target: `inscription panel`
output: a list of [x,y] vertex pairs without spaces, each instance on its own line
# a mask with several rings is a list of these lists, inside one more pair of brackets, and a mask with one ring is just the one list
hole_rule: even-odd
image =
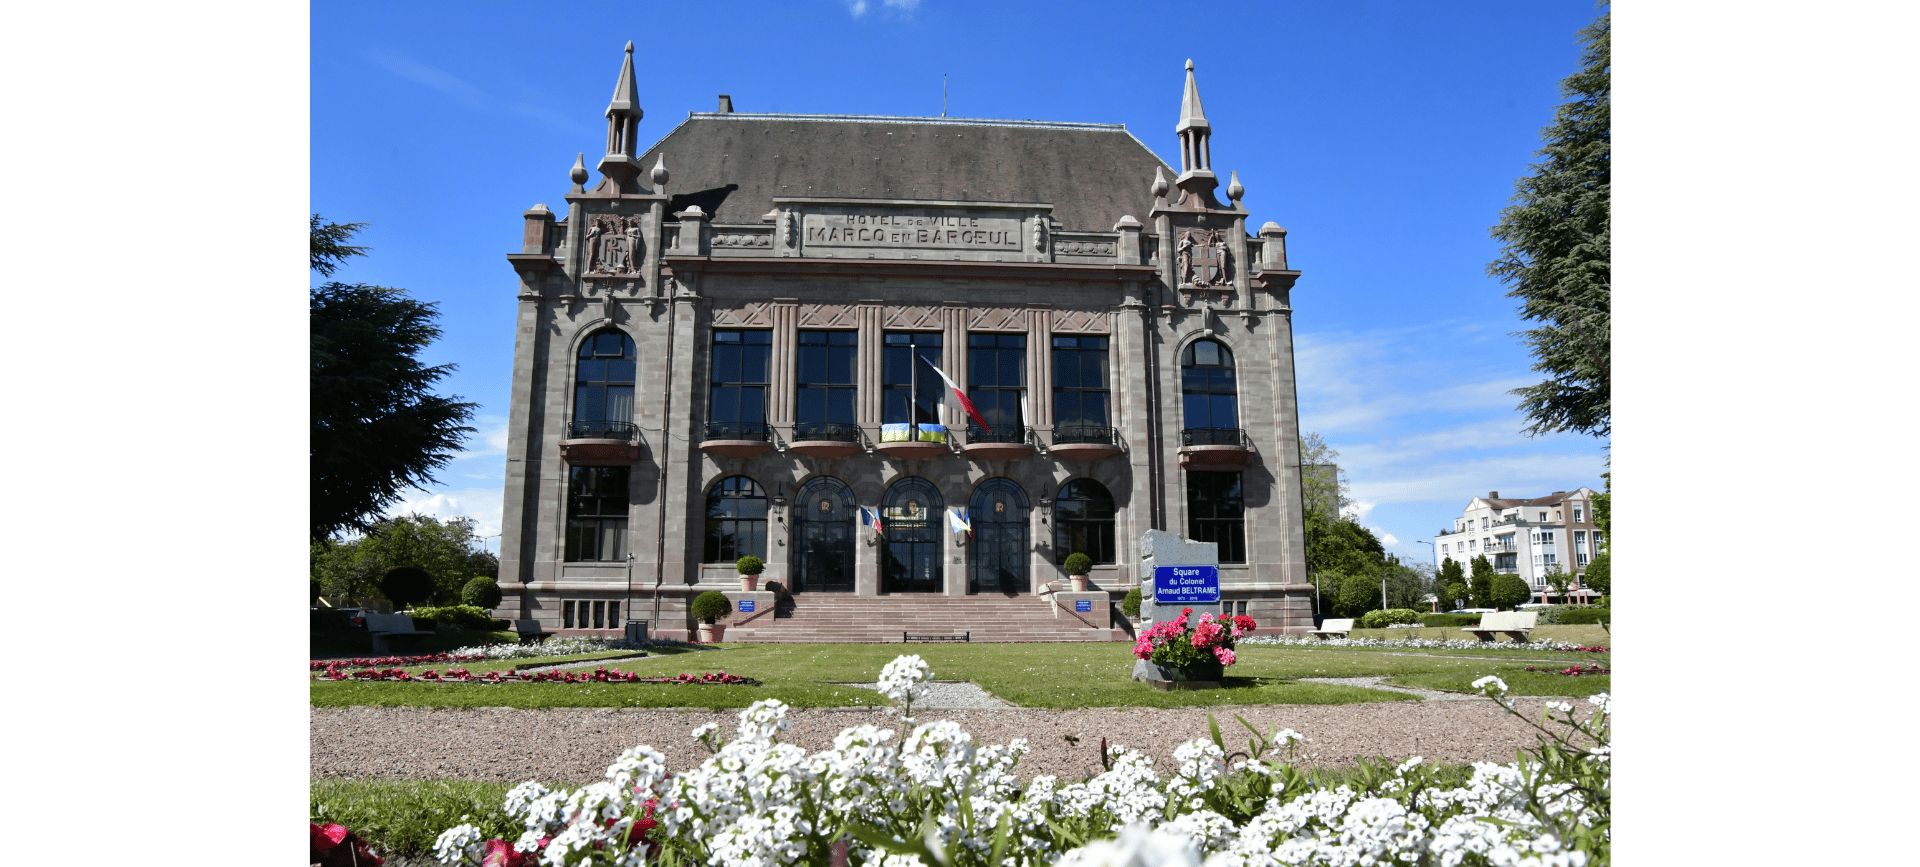
[[877,209],[836,208],[830,211],[807,211],[801,216],[802,245],[814,248],[909,249],[970,250],[1021,253],[1023,217],[1019,212],[926,207]]

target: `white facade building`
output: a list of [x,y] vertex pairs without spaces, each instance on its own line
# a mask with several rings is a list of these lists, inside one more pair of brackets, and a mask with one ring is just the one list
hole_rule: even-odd
[[1573,576],[1574,587],[1602,543],[1601,532],[1593,522],[1592,499],[1598,492],[1585,487],[1531,499],[1502,499],[1497,490],[1471,500],[1451,530],[1435,535],[1436,556],[1442,565],[1448,560],[1457,561],[1470,576],[1472,559],[1485,555],[1497,573],[1520,575],[1544,602],[1551,591],[1545,576],[1556,570]]

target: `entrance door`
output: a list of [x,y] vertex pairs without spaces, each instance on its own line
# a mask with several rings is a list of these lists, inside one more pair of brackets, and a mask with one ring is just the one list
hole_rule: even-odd
[[853,592],[855,588],[855,508],[853,495],[845,483],[833,477],[818,477],[804,486],[794,500],[792,540],[793,573],[792,592]]
[[941,535],[945,530],[944,502],[932,484],[922,479],[908,478],[893,484],[883,500],[882,507],[885,541],[881,559],[882,573],[882,591],[888,593],[937,593],[943,591],[942,546]]
[[1028,565],[1030,556],[1029,509],[1027,498],[1017,483],[1005,478],[995,478],[982,483],[975,491],[969,504],[969,517],[974,536],[969,543],[969,593],[985,593],[1024,594],[1030,592]]

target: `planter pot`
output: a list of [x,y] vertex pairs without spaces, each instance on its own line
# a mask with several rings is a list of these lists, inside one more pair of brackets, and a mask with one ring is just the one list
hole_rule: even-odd
[[1210,664],[1198,664],[1181,670],[1160,665],[1147,660],[1136,660],[1132,679],[1142,681],[1155,688],[1162,690],[1194,690],[1219,688],[1224,667],[1215,661]]
[[726,626],[722,624],[703,624],[699,625],[699,632],[702,643],[713,643],[723,641]]
[[1089,582],[1088,576],[1084,575],[1076,575],[1071,576],[1073,592],[1087,592],[1089,588],[1088,586]]
[[743,591],[753,592],[757,590],[759,581],[759,575],[749,575],[743,573],[739,575],[741,583],[741,587]]

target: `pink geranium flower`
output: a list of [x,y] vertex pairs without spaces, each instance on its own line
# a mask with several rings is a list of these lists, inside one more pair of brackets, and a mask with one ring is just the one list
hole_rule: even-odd
[[1232,650],[1223,646],[1217,646],[1212,648],[1212,652],[1216,659],[1224,666],[1230,666],[1234,664],[1236,660],[1236,656]]

